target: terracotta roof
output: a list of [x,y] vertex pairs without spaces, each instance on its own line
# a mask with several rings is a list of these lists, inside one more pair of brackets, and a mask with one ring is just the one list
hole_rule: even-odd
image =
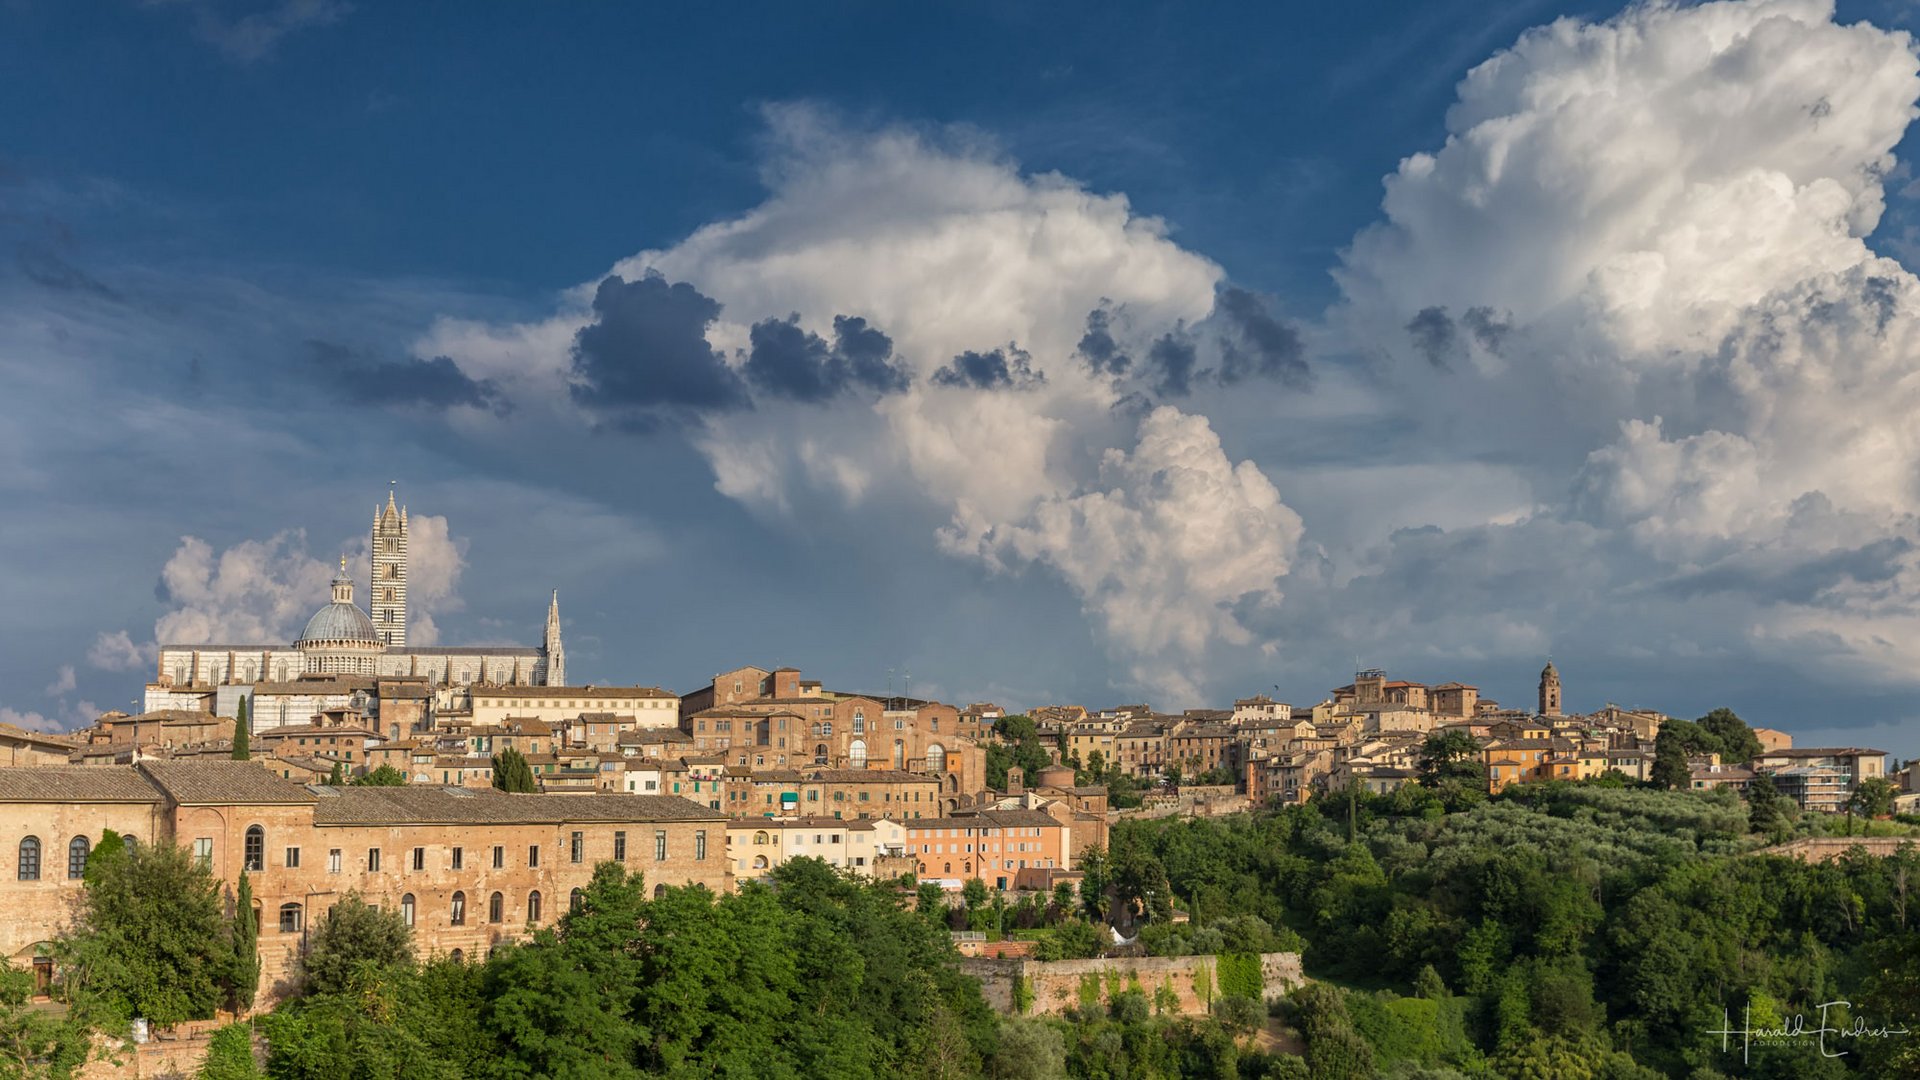
[[[505,697],[538,698],[552,697],[625,699],[630,698],[676,698],[681,696],[657,687],[609,687],[501,686],[473,690],[473,697]],[[536,649],[514,650],[514,652],[537,653]]]
[[135,766],[175,801],[184,805],[287,804],[313,802],[314,796],[304,788],[272,774],[259,763],[235,761],[174,762],[148,761]]
[[511,824],[553,824],[594,821],[721,821],[724,816],[681,797],[628,794],[510,794],[493,790],[419,786],[382,788],[376,787],[323,788],[316,792],[315,823],[323,825],[436,823]]
[[0,723],[0,737],[18,739],[26,741],[53,744],[68,749],[79,748],[82,740],[73,737],[33,731],[9,723]]
[[1034,810],[990,810],[967,815],[941,818],[920,818],[901,821],[911,833],[935,828],[1026,827],[1065,827],[1061,821],[1042,811]]
[[915,782],[938,783],[937,777],[900,770],[861,770],[849,769],[841,770],[827,769],[811,773],[809,779],[831,783],[852,783],[856,782],[893,783]]
[[157,789],[130,766],[23,766],[0,768],[0,802],[159,802],[161,797]]

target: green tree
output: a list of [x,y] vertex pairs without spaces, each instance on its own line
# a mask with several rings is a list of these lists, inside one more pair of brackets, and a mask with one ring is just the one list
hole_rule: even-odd
[[1483,753],[1479,744],[1469,732],[1456,728],[1428,733],[1422,744],[1418,760],[1419,784],[1429,787],[1437,787],[1449,780],[1476,782],[1484,777]]
[[1685,791],[1691,788],[1691,775],[1686,751],[1680,738],[1668,738],[1668,732],[1663,730],[1656,742],[1656,752],[1650,778],[1652,783],[1663,789]]
[[337,760],[333,765],[327,782],[327,786],[344,786],[346,781],[343,764]]
[[493,756],[493,767],[492,782],[494,788],[511,793],[530,793],[538,790],[538,786],[530,766],[523,754],[513,747],[508,747]]
[[231,1002],[236,1012],[251,1008],[256,996],[261,967],[258,951],[258,929],[249,874],[243,869],[240,874],[235,897],[234,914],[229,932],[230,952],[230,966],[227,976]]
[[1051,1080],[1066,1075],[1066,1042],[1059,1029],[1044,1020],[1009,1018],[999,1022],[998,1046],[988,1060],[986,1076],[991,1080]]
[[116,836],[104,841],[90,856],[72,935],[60,944],[69,989],[98,1004],[110,1016],[121,1021],[143,1016],[158,1026],[211,1017],[222,999],[222,988],[232,973],[230,932],[222,915],[218,887],[210,871],[185,848],[166,843],[127,845]]
[[257,1066],[253,1054],[252,1027],[245,1023],[234,1023],[218,1029],[209,1039],[205,1058],[195,1080],[264,1080],[264,1075]]
[[231,756],[233,760],[250,761],[250,699],[242,696],[238,705],[234,727]]
[[1860,781],[1850,797],[1850,806],[1866,817],[1873,818],[1885,817],[1891,814],[1896,791],[1891,783],[1883,777],[1870,777]]
[[301,960],[304,992],[316,995],[362,992],[378,986],[393,970],[411,965],[413,958],[411,934],[400,913],[367,905],[356,892],[349,892],[331,907],[311,928],[307,949]]
[[1716,739],[1719,746],[1710,752],[1718,752],[1724,764],[1746,763],[1764,752],[1761,743],[1750,727],[1730,709],[1723,707],[1715,709],[1697,721],[1699,727]]
[[1054,940],[1058,943],[1062,959],[1084,959],[1098,957],[1103,949],[1102,930],[1091,923],[1080,919],[1072,919],[1064,922],[1054,930]]
[[73,1019],[64,1020],[53,1013],[33,1006],[31,999],[35,991],[35,978],[30,973],[0,961],[0,1079],[64,1076],[85,1060],[88,1052],[88,1033],[85,1022]]
[[405,786],[407,782],[406,774],[389,764],[382,764],[377,767],[353,779],[351,783],[356,786]]

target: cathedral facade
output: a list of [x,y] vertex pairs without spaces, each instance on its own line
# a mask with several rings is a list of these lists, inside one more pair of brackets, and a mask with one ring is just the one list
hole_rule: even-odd
[[422,678],[441,686],[493,685],[562,686],[567,678],[556,591],[550,600],[542,643],[536,647],[408,646],[407,641],[408,517],[390,492],[386,506],[376,509],[371,534],[367,608],[360,608],[343,559],[328,603],[313,614],[299,638],[291,644],[162,644],[156,677],[147,689],[146,709],[205,707],[216,687],[290,682],[306,675],[343,675],[376,678]]

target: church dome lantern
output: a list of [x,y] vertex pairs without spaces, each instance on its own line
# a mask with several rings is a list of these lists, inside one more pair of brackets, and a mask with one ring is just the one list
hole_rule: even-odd
[[304,668],[310,673],[375,674],[376,658],[383,649],[381,638],[371,618],[354,603],[352,581],[347,576],[343,557],[340,573],[332,582],[332,601],[311,616],[295,647],[308,657]]

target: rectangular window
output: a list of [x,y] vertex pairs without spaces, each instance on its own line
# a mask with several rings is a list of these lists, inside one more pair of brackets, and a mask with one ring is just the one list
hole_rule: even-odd
[[194,840],[194,858],[202,867],[211,867],[213,852],[213,839],[204,837]]
[[576,865],[584,861],[584,834],[580,831],[573,831],[570,835],[570,843],[569,847],[570,861]]
[[705,830],[696,830],[695,835],[695,860],[704,860],[706,857],[706,844],[707,834]]
[[495,870],[504,868],[504,846],[496,845],[492,849],[492,866]]
[[289,868],[298,868],[300,865],[300,849],[297,847],[289,847],[285,849],[285,860],[284,865]]
[[381,852],[379,848],[370,848],[368,852],[368,872],[378,872],[381,867]]
[[667,834],[665,830],[656,830],[654,836],[654,857],[656,861],[663,860],[667,857]]
[[412,851],[412,869],[416,871],[423,871],[425,868],[425,847],[415,847]]
[[451,850],[451,869],[455,870],[459,870],[463,869],[463,848],[456,846]]
[[539,865],[539,845],[530,845],[528,855],[528,866],[536,869]]
[[626,834],[623,830],[614,832],[613,855],[614,860],[624,862],[626,858]]
[[336,874],[341,873],[342,865],[342,853],[341,849],[329,849],[327,873]]

